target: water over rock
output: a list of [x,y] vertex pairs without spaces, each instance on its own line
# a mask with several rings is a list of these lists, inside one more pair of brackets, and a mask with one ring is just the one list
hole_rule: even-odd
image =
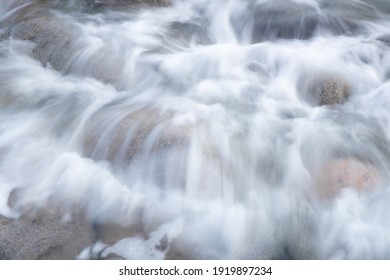
[[168,32],[166,38],[164,38],[168,46],[173,45],[173,46],[177,45],[185,47],[191,46],[189,45],[193,44],[211,44],[212,40],[209,35],[206,28],[204,26],[186,22],[181,22],[177,21],[170,24],[168,28]]
[[388,1],[386,0],[364,0],[362,1],[370,5],[371,5],[377,9],[379,11],[385,13],[390,13],[390,5]]
[[288,3],[275,5],[270,2],[259,6],[257,6],[253,16],[254,19],[252,41],[257,42],[272,39],[282,38],[285,39],[307,39],[313,36],[319,23],[319,16],[316,10],[312,7],[305,5],[299,5]]
[[[161,1],[21,1],[3,0],[8,8],[0,7],[0,34],[10,36],[0,42],[0,104],[6,110],[0,110],[0,211],[6,216],[9,207],[19,215],[0,218],[0,257],[5,259],[138,258],[290,259],[337,258],[389,258],[390,243],[387,237],[390,223],[386,215],[389,198],[388,188],[374,188],[389,173],[388,128],[388,84],[382,76],[388,66],[383,45],[371,39],[385,33],[388,17],[359,1],[324,0],[302,1],[180,1],[166,9],[150,8]],[[5,204],[3,194],[16,187],[31,190],[24,196],[30,204]],[[341,210],[314,197],[313,192],[340,205]],[[358,209],[356,215],[343,215],[343,209]],[[58,198],[61,202],[45,203],[47,196]],[[17,11],[16,7],[23,4],[31,8]]]
[[380,181],[380,177],[379,172],[375,166],[370,163],[361,161],[355,158],[341,158],[339,159],[334,159],[327,162],[318,170],[315,176],[315,187],[320,197],[327,198],[333,198],[342,190],[347,188],[355,190],[360,193],[373,190]]
[[390,47],[390,34],[386,35],[383,35],[377,38],[377,40],[381,42]]
[[19,40],[28,40],[34,42],[35,46],[33,50],[33,56],[38,60],[45,65],[49,64],[57,70],[62,70],[71,55],[70,47],[73,41],[76,40],[76,34],[73,27],[66,23],[53,17],[45,16],[42,17],[27,19],[18,23],[11,29],[10,34],[11,38]]
[[[191,168],[188,162],[190,154],[194,157],[192,163],[205,173],[203,177],[196,180],[207,182],[200,189],[207,188],[210,193],[213,189],[218,190],[220,186],[219,182],[213,186],[209,176],[219,178],[219,171],[215,173],[210,165],[219,167],[218,151],[210,138],[207,129],[199,122],[194,120],[190,115],[186,116],[185,112],[164,109],[155,105],[136,105],[124,106],[113,103],[105,106],[94,113],[87,122],[85,126],[83,145],[84,154],[98,161],[109,161],[116,168],[143,169],[145,178],[153,183],[171,188],[184,188],[187,184],[186,178],[190,176]],[[147,162],[139,159],[143,157],[148,157]]]
[[[252,42],[260,42],[268,40],[283,39],[299,39],[304,40],[309,39],[319,34],[350,35],[360,32],[364,30],[363,26],[359,21],[365,19],[374,19],[377,17],[375,11],[370,6],[355,2],[353,3],[346,3],[346,1],[332,1],[331,5],[325,1],[320,1],[317,6],[312,3],[306,4],[297,3],[292,1],[271,1],[259,4],[249,5],[250,10],[253,11],[253,18],[251,24],[253,29],[252,38]],[[342,14],[338,13],[341,9],[349,12]]]
[[90,5],[95,6],[116,7],[131,5],[141,5],[139,4],[149,5],[164,6],[172,4],[172,0],[84,0]]
[[[82,33],[80,29],[74,24],[62,20],[53,16],[43,16],[24,20],[14,25],[10,30],[10,38],[18,40],[27,40],[33,42],[34,46],[32,52],[32,56],[43,64],[44,66],[51,67],[64,74],[73,73],[81,76],[92,77],[98,80],[109,83],[116,83],[121,75],[123,61],[120,57],[120,53],[115,53],[106,46],[94,47],[91,42],[80,40]],[[85,51],[85,47],[91,47],[91,51]],[[82,63],[78,63],[81,59]]]

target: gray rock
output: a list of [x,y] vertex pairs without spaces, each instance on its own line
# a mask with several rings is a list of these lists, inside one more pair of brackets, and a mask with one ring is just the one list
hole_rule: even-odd
[[[123,55],[124,50],[119,50],[116,48],[111,48],[108,43],[91,53],[87,46],[93,43],[83,39],[83,34],[76,24],[65,20],[55,16],[50,13],[49,7],[58,7],[56,1],[32,1],[30,6],[20,12],[14,20],[7,23],[9,38],[19,40],[32,41],[35,45],[32,51],[32,56],[46,66],[50,66],[64,74],[70,73],[82,76],[92,77],[106,83],[116,84],[122,73],[124,64]],[[153,5],[167,5],[169,1],[98,1],[101,5],[109,7],[120,7],[124,5],[138,5],[142,4]]]
[[66,217],[65,213],[54,207],[44,208],[24,214],[19,219],[10,219],[0,216],[0,257],[3,259],[26,259],[30,260],[39,259],[73,259],[86,247],[92,244],[94,240],[94,234],[92,228],[81,212],[73,212],[70,217]]
[[335,74],[322,73],[322,74],[304,76],[300,79],[298,87],[299,94],[301,95],[306,102],[315,106],[343,104],[348,97],[350,93],[350,87],[348,81],[339,75]]
[[91,54],[84,55],[83,61],[78,61],[78,57],[83,55],[84,47],[91,43],[87,41],[83,42],[84,46],[80,46],[79,39],[82,35],[77,26],[52,16],[43,16],[35,18],[24,20],[18,23],[10,29],[10,34],[11,38],[19,40],[27,40],[35,43],[32,53],[33,57],[39,61],[44,65],[49,65],[56,70],[66,74],[70,73],[82,76],[92,77],[103,82],[115,84],[121,73],[124,62],[120,56],[120,52],[112,53],[108,46],[104,46]]
[[48,11],[47,0],[2,0],[2,6],[0,9],[0,13],[2,14],[0,18],[0,27],[4,27],[6,28],[13,25],[18,22],[22,20],[30,19],[36,17],[40,17],[48,14],[49,10]]
[[317,12],[314,8],[305,5],[285,4],[276,1],[276,4],[270,3],[263,4],[256,7],[253,16],[254,25],[253,23],[252,42],[258,42],[266,40],[281,38],[286,39],[307,39],[313,36],[319,23],[319,16]]
[[97,239],[105,244],[109,245],[113,245],[119,241],[125,238],[137,236],[142,234],[146,238],[146,232],[145,234],[141,223],[129,225],[128,226],[124,225],[119,225],[121,224],[112,222],[112,223],[99,224],[95,224],[94,227]]
[[[345,3],[349,1],[319,1],[319,8],[305,4],[300,4],[288,1],[270,1],[265,3],[249,5],[248,11],[243,15],[241,15],[241,20],[235,19],[235,26],[240,26],[243,30],[249,26],[252,28],[252,41],[254,43],[268,40],[283,39],[299,39],[303,40],[310,39],[318,33],[324,33],[338,35],[352,35],[364,31],[364,24],[360,24],[360,20],[371,20],[377,18],[376,12],[370,6],[355,2],[351,3]],[[247,14],[252,15],[251,20],[245,20]]]
[[385,13],[390,13],[390,2],[386,0],[362,0],[365,2],[370,5],[371,5],[377,9],[379,11]]
[[123,11],[123,9],[131,11],[132,10],[142,8],[151,8],[163,7],[171,5],[173,1],[171,0],[79,0],[75,1],[71,0],[45,0],[48,7],[66,12],[98,13],[103,12],[106,10]]
[[95,7],[122,7],[132,5],[145,5],[162,6],[166,6],[171,4],[173,0],[85,0],[88,5]]
[[[152,150],[154,151],[167,149],[171,147],[179,148],[188,146],[191,137],[191,133],[197,128],[192,125],[171,125],[170,122],[175,117],[175,112],[171,111],[165,111],[155,106],[145,106],[137,107],[109,104],[99,110],[92,116],[87,124],[85,134],[85,150],[86,154],[98,159],[105,159],[112,162],[123,163],[128,163],[137,153],[141,151],[151,133],[155,128],[160,127],[161,134],[155,139]],[[118,158],[118,156],[124,156],[123,161]]]
[[18,23],[11,28],[10,33],[11,38],[19,40],[28,40],[33,42],[36,44],[33,50],[33,56],[45,65],[48,63],[57,70],[61,71],[71,55],[71,44],[77,37],[74,26],[50,16],[43,16],[41,17],[24,20]]
[[390,47],[390,35],[388,34],[389,35],[384,35],[377,38],[377,40],[381,42]]
[[[115,106],[107,105],[95,113],[87,124],[84,143],[86,155],[99,160],[108,160],[114,163],[123,164],[128,164],[131,159],[141,150],[152,130],[159,125],[167,125],[173,116],[173,112],[164,112],[154,107],[146,108],[126,108],[126,106]],[[188,144],[191,128],[184,127],[181,129],[165,129],[154,146],[157,149],[164,149],[174,145],[178,147]],[[118,116],[113,119],[112,116]]]
[[[202,195],[202,188],[207,189],[208,193],[214,191],[219,193],[220,181],[220,157],[216,146],[213,142],[206,127],[200,122],[184,121],[181,117],[183,113],[173,110],[165,110],[157,105],[141,105],[135,104],[131,106],[122,100],[122,104],[110,104],[96,111],[85,124],[83,140],[84,155],[98,161],[108,161],[115,170],[126,170],[126,174],[133,174],[131,180],[135,180],[134,176],[163,188],[174,189],[182,189],[186,187],[187,183],[188,162],[191,155],[191,144],[195,142],[198,150],[196,164],[199,164],[200,174],[205,174],[200,179],[199,195]],[[215,167],[219,171],[212,171]]]
[[202,44],[211,44],[212,40],[205,27],[191,23],[185,22],[172,22],[168,28],[168,32],[165,44],[169,45],[176,44],[180,45],[187,46],[191,43]]
[[124,258],[115,254],[111,253],[109,254],[105,257],[101,258],[103,260],[125,260]]

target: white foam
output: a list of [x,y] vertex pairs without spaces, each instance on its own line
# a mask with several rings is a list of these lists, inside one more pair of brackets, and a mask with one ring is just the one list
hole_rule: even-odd
[[[389,220],[385,213],[390,197],[387,180],[390,173],[388,92],[390,63],[388,46],[376,40],[390,25],[389,16],[375,11],[377,17],[360,22],[367,29],[357,34],[332,35],[330,31],[306,40],[272,40],[252,44],[251,5],[244,1],[182,0],[167,8],[114,11],[106,10],[101,13],[81,14],[82,8],[65,15],[60,11],[53,12],[54,17],[70,24],[80,34],[69,46],[69,57],[61,72],[34,59],[34,44],[7,39],[0,42],[0,215],[16,218],[25,205],[41,206],[53,197],[70,206],[82,206],[90,222],[100,224],[116,224],[124,227],[141,224],[143,231],[122,239],[110,246],[99,241],[80,252],[79,259],[105,257],[112,253],[130,259],[164,259],[171,249],[190,258],[390,258]],[[313,170],[335,155],[364,159],[376,166],[383,180],[374,191],[360,194],[350,190],[339,193],[331,202],[319,199],[314,195]],[[299,83],[314,76],[328,74],[343,78],[349,85],[351,95],[344,105],[314,107],[300,95]],[[0,6],[0,24],[10,24],[12,17],[20,15],[9,0],[3,0],[7,4]],[[188,40],[170,32],[174,23],[193,36]],[[321,10],[325,1],[293,0],[295,4],[306,4]],[[15,189],[22,190],[12,210],[8,204],[9,195]],[[360,1],[350,1],[348,15],[359,14]],[[210,37],[208,42],[197,42],[196,36]],[[383,0],[366,1],[381,6]],[[253,4],[269,2],[260,0]]]

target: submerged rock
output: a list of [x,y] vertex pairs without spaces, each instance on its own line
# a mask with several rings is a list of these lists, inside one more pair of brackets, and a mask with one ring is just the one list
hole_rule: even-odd
[[253,25],[252,42],[258,42],[266,40],[281,38],[286,39],[307,39],[312,37],[319,23],[319,16],[315,9],[306,5],[298,5],[290,3],[282,4],[280,1],[276,4],[270,3],[263,4],[256,7],[253,16]]
[[[0,21],[0,27],[8,27],[22,20],[31,19],[31,18],[40,17],[48,13],[48,7],[46,4],[47,0],[28,0],[30,1],[22,0],[3,0],[0,9],[0,14],[1,14]],[[2,15],[1,13],[6,13]]]
[[75,25],[52,16],[44,16],[25,20],[18,23],[11,28],[9,33],[12,39],[30,41],[35,43],[31,55],[45,66],[49,66],[60,72],[66,74],[70,73],[82,76],[92,77],[103,82],[115,84],[119,79],[122,72],[124,62],[119,51],[112,51],[106,44],[98,48],[93,46],[91,41],[79,39],[83,36],[81,30]]
[[[213,181],[217,177],[220,182],[220,173],[211,171],[215,168],[220,168],[218,153],[216,147],[212,142],[207,130],[197,121],[181,112],[169,109],[165,110],[158,106],[135,106],[109,104],[94,113],[86,123],[83,141],[84,155],[98,161],[108,161],[118,170],[130,168],[130,170],[144,170],[137,176],[142,176],[144,180],[163,187],[172,188],[182,188],[193,182],[187,182],[187,177],[193,165],[196,173],[203,174],[202,178],[197,178],[195,182],[204,182],[197,190],[200,194],[202,189],[207,189],[209,193],[220,186]],[[190,164],[189,160],[191,156],[194,162]]]
[[89,5],[98,6],[114,7],[139,4],[153,5],[164,6],[172,4],[172,0],[85,0]]
[[377,18],[375,10],[369,6],[362,3],[346,3],[349,1],[319,1],[319,5],[299,4],[294,1],[270,1],[260,4],[249,5],[249,13],[252,13],[252,19],[249,24],[252,25],[252,42],[258,42],[277,39],[299,39],[304,40],[309,39],[316,35],[321,33],[337,35],[351,35],[363,30],[364,28],[360,21],[369,19],[369,20]]
[[165,112],[155,108],[126,108],[108,105],[97,111],[91,118],[87,125],[86,129],[84,145],[86,154],[98,160],[108,160],[114,163],[121,164],[127,164],[137,153],[142,151],[143,146],[146,143],[154,128],[161,126],[160,134],[156,139],[151,138],[152,146],[156,149],[162,149],[174,146],[177,148],[188,145],[191,129],[189,126],[170,126],[169,122],[173,116],[173,112]]
[[390,46],[390,34],[388,35],[384,35],[377,38],[377,40],[378,40],[388,46]]
[[327,198],[333,198],[343,189],[348,188],[353,189],[360,193],[372,190],[380,181],[379,171],[370,163],[361,161],[355,158],[343,158],[341,159],[335,159],[327,162],[315,173],[314,180],[315,188],[320,197]]
[[172,45],[176,45],[188,47],[192,43],[199,44],[203,44],[207,45],[212,43],[212,40],[205,27],[200,25],[195,24],[186,22],[177,22],[179,21],[171,23],[168,27],[168,33],[164,43],[168,45],[168,46]]
[[386,0],[362,0],[366,3],[373,6],[374,7],[379,11],[383,13],[390,13],[390,2]]

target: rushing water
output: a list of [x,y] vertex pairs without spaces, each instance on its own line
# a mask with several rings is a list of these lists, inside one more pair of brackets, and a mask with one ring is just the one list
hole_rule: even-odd
[[[287,258],[390,259],[390,192],[389,188],[390,164],[390,7],[387,0],[247,0],[179,0],[161,5],[134,5],[121,1],[60,1],[0,0],[0,215],[17,220],[26,209],[44,207],[52,199],[65,206],[82,208],[89,222],[95,225],[115,225],[129,232],[108,246],[98,236],[77,258],[90,258],[92,252],[114,253],[125,258],[215,258],[272,259]],[[323,105],[310,97],[311,82],[325,78],[332,80],[330,87],[347,93],[343,104]],[[347,183],[340,188],[340,178],[332,179],[333,174],[344,170]]]

